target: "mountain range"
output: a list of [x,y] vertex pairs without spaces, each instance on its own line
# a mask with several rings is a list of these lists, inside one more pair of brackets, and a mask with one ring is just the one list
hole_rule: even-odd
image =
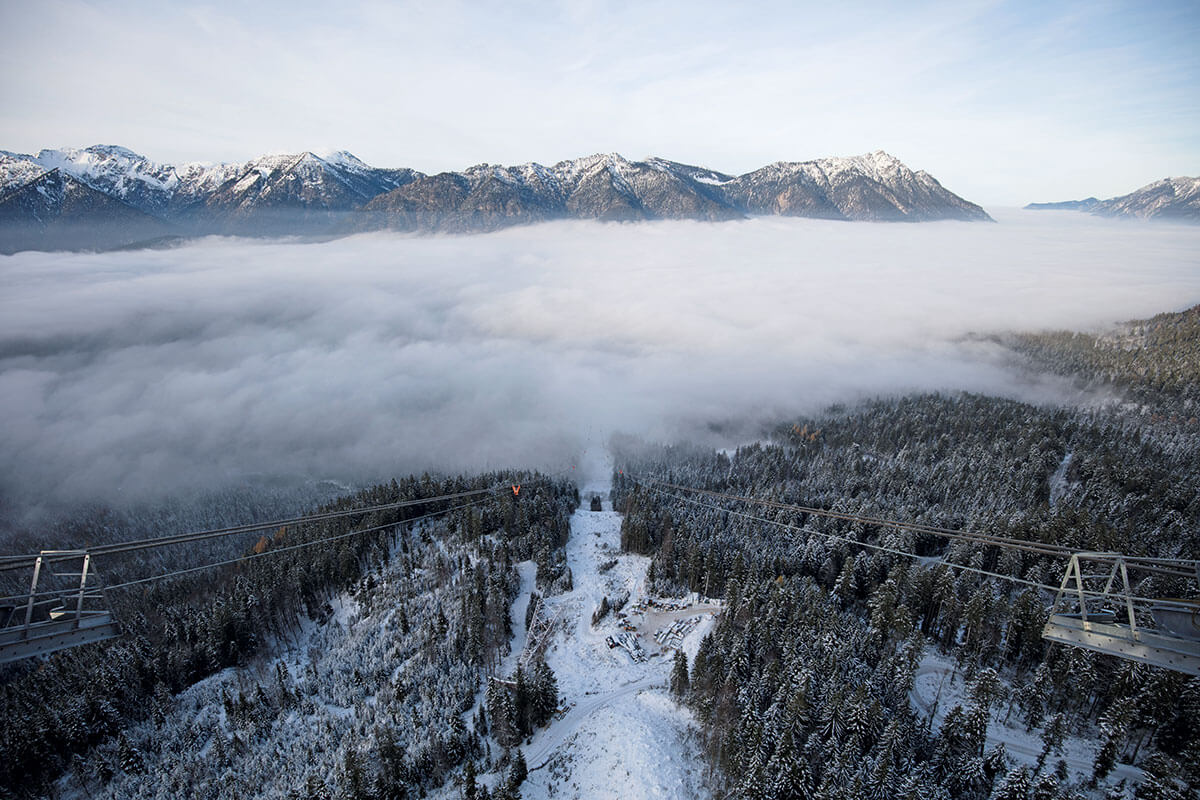
[[913,170],[883,151],[853,157],[777,163],[737,176],[659,158],[630,161],[617,154],[600,154],[544,166],[533,162],[517,166],[479,165],[460,171],[427,175],[408,168],[376,168],[347,153],[271,155],[236,164],[159,164],[121,146],[99,145],[80,149],[42,150],[36,156],[0,151],[0,250],[106,247],[169,235],[333,235],[380,229],[420,232],[472,233],[555,219],[590,219],[614,221],[663,219],[728,220],[761,214],[872,221],[991,220],[982,208],[950,192],[928,173]]
[[1176,177],[1159,180],[1128,194],[1102,201],[1092,196],[1083,200],[1028,204],[1025,208],[1031,210],[1069,210],[1084,211],[1103,216],[1200,222],[1200,177]]

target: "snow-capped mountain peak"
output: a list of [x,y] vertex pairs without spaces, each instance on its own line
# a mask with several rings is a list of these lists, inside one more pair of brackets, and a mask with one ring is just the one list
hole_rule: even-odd
[[1155,181],[1128,194],[1101,201],[1093,197],[1084,200],[1046,203],[1031,203],[1025,208],[1035,210],[1067,210],[1086,211],[1102,216],[1159,219],[1193,222],[1200,221],[1200,177],[1173,177]]
[[335,167],[357,170],[370,170],[369,166],[354,155],[348,151],[343,150],[331,151],[325,151],[319,150],[310,152],[323,161]]
[[[990,219],[983,210],[948,191],[925,172],[915,172],[883,150],[855,156],[773,164],[738,177],[656,156],[633,162],[616,152],[598,153],[546,166],[535,162],[514,166],[480,164],[462,171],[426,176],[413,170],[373,168],[345,150],[272,153],[241,163],[161,164],[119,145],[41,150],[36,156],[0,152],[0,198],[55,170],[108,197],[169,224],[180,233],[309,233],[393,227],[405,230],[483,231],[510,225],[565,218],[623,221],[651,219],[724,220],[762,213],[853,220]],[[1172,196],[1192,190],[1170,184]]]
[[179,179],[173,166],[154,162],[127,148],[115,145],[93,145],[85,148],[47,149],[40,151],[33,160],[47,170],[58,169],[91,187],[149,213],[161,216],[179,184]]
[[1129,194],[1104,201],[1097,206],[1096,213],[1109,216],[1130,216],[1146,218],[1160,218],[1186,220],[1200,220],[1200,177],[1176,177],[1160,179]]
[[0,150],[0,198],[4,196],[44,174],[48,171],[29,156]]
[[598,153],[575,159],[565,160],[554,165],[552,170],[568,183],[574,182],[581,176],[594,173],[606,169],[618,175],[634,165],[618,153]]

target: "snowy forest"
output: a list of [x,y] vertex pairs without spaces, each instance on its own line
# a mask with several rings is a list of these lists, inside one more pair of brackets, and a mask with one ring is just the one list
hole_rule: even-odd
[[[690,665],[677,664],[672,688],[703,722],[707,758],[717,777],[717,796],[780,798],[965,798],[1015,800],[1088,797],[1195,798],[1200,790],[1200,678],[1043,641],[1049,599],[1029,587],[948,568],[956,563],[1044,585],[1058,586],[1065,564],[1045,556],[737,503],[714,504],[656,489],[646,479],[879,518],[911,521],[1066,545],[1074,549],[1185,559],[1200,559],[1200,433],[1194,415],[1196,311],[1133,328],[1140,341],[1109,349],[1065,335],[1026,336],[1023,347],[1040,365],[1097,385],[1106,382],[1138,398],[1086,408],[1057,408],[964,393],[881,399],[783,425],[770,440],[728,453],[623,442],[614,479],[614,503],[625,511],[622,546],[652,556],[651,580],[664,595],[693,591],[726,598],[727,610]],[[940,721],[910,708],[910,694],[923,653],[949,657],[969,689]],[[1019,763],[986,737],[990,718],[1022,726],[1040,747],[1035,764]],[[1061,758],[1067,732],[1100,743],[1086,775],[1073,774]],[[1151,597],[1196,590],[1151,576],[1137,587]],[[1118,762],[1141,768],[1136,786],[1114,776]],[[919,555],[916,559],[856,546],[861,541]],[[1188,325],[1189,336],[1161,335]]]
[[[246,556],[316,540],[333,541],[108,595],[125,634],[116,640],[60,652],[40,663],[23,662],[9,668],[0,691],[0,797],[399,798],[423,795],[469,759],[491,761],[486,710],[463,722],[510,645],[510,607],[519,588],[514,562],[536,561],[541,590],[551,591],[571,578],[562,561],[562,547],[579,494],[572,485],[535,475],[485,475],[439,480],[427,476],[382,484],[324,506],[321,510],[353,509],[503,485],[503,491],[457,509],[451,500],[297,526],[244,542]],[[505,744],[545,721],[557,698],[553,675],[540,664],[520,679],[521,692],[505,700],[495,734]],[[155,562],[155,569],[209,556],[216,545],[209,543]],[[111,566],[109,581],[151,566],[141,562]],[[510,483],[523,485],[520,494],[507,490]]]

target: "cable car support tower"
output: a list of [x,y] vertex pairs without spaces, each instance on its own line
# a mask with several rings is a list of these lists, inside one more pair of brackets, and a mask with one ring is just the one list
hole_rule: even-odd
[[1071,555],[1042,635],[1045,639],[1200,676],[1200,600],[1180,598],[1151,598],[1138,596],[1129,575],[1147,574],[1200,582],[1200,562],[1127,557],[1113,552],[1082,552]]
[[[1068,562],[1065,574],[1057,587],[1018,577],[939,559],[940,566],[1032,588],[1055,597],[1042,633],[1043,639],[1198,676],[1200,667],[1200,561],[1135,557],[1111,552],[1076,552],[1064,546],[967,530],[959,530],[909,522],[869,517],[835,510],[799,505],[630,476],[631,481],[645,489],[688,503],[780,527],[803,535],[814,535],[855,547],[916,559],[922,558],[914,553],[792,523],[780,518],[734,510],[725,505],[731,502],[764,507],[788,513],[792,518],[821,517],[966,542],[982,547],[1016,550]],[[1143,579],[1152,577],[1189,597],[1148,597],[1137,594],[1141,587],[1156,583]],[[720,505],[700,498],[723,501]]]
[[53,550],[42,552],[28,563],[32,576],[28,594],[0,598],[6,617],[0,630],[0,663],[47,654],[79,645],[113,638],[119,635],[119,630],[105,601],[101,582],[90,553],[85,550]]
[[[30,556],[0,556],[0,572],[25,572],[30,575],[29,591],[0,598],[0,665],[120,636],[120,630],[105,599],[104,589],[94,563],[97,557],[239,535],[257,535],[274,529],[284,534],[290,527],[345,517],[362,517],[373,512],[387,512],[418,506],[443,506],[420,516],[401,518],[352,531],[270,547],[226,560],[183,568],[107,586],[110,591],[313,546],[343,538],[408,525],[470,507],[497,493],[519,494],[521,484],[499,486],[355,508],[325,511],[294,518],[100,545],[81,550],[46,550]],[[528,487],[545,481],[538,479],[525,481]],[[454,505],[447,505],[451,501],[463,501]]]

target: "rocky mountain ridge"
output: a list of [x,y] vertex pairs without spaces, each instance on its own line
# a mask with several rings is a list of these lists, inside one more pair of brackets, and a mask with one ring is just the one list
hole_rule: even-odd
[[[60,249],[103,248],[120,246],[130,242],[150,240],[169,234],[169,226],[162,221],[87,185],[56,167],[41,174],[5,195],[0,204],[0,252],[13,252],[23,249],[37,249],[37,243],[51,241]],[[95,219],[104,219],[104,225],[93,224]]]
[[[33,183],[54,171],[120,204],[68,207],[60,223],[104,228],[118,209],[127,207],[155,219],[177,234],[326,235],[381,229],[421,232],[470,233],[557,219],[589,219],[619,221],[661,219],[728,220],[753,215],[781,215],[869,221],[991,220],[984,210],[945,189],[929,173],[913,170],[883,151],[855,157],[776,163],[740,177],[656,157],[634,162],[614,153],[594,155],[546,166],[535,163],[512,166],[481,164],[460,171],[426,175],[408,168],[386,169],[369,166],[347,152],[269,155],[240,164],[160,164],[121,146],[97,145],[88,148],[40,151],[36,156],[0,151],[0,217],[9,227],[25,221],[19,196]],[[37,236],[23,235],[22,247],[58,249],[52,225]]]
[[1176,177],[1162,179],[1146,185],[1131,193],[1101,201],[1093,197],[1085,200],[1048,203],[1032,203],[1024,207],[1029,210],[1071,210],[1086,211],[1101,216],[1200,222],[1200,177]]
[[1091,197],[1081,200],[1038,203],[1030,203],[1023,207],[1026,210],[1059,210],[1082,211],[1092,211],[1101,201],[1097,198]]

